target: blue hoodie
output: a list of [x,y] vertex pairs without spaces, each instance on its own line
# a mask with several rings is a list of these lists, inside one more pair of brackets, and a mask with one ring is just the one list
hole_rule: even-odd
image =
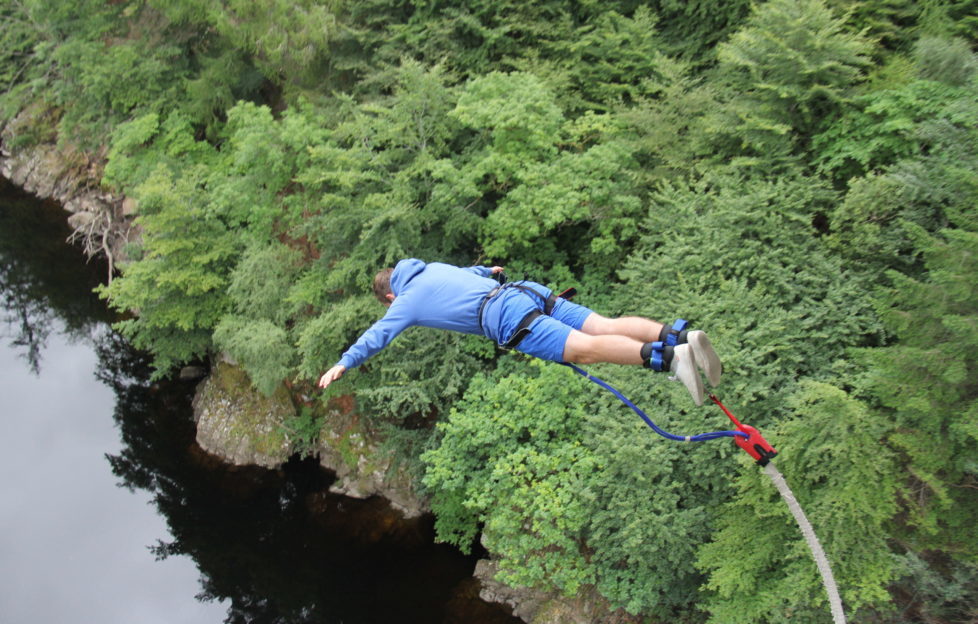
[[358,366],[385,347],[406,328],[416,325],[479,335],[488,335],[495,338],[496,331],[480,331],[478,313],[482,300],[498,283],[490,278],[491,268],[482,266],[462,268],[440,263],[427,264],[417,259],[404,259],[397,264],[391,276],[391,290],[395,298],[384,317],[372,325],[342,356],[338,364],[350,369]]

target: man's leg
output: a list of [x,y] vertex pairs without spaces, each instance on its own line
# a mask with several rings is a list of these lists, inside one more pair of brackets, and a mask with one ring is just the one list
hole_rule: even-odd
[[605,362],[610,363],[639,365],[643,364],[642,352],[643,342],[624,335],[609,334],[605,335],[592,335],[572,329],[564,346],[563,360],[571,363],[587,364]]
[[[697,366],[703,367],[714,386],[719,380],[720,362],[703,332],[678,330],[649,319],[638,317],[606,318],[585,307],[559,298],[551,315],[537,318],[531,326],[531,331],[518,349],[526,353],[545,359],[583,364],[602,362],[622,364],[643,365],[656,371],[669,372],[686,386],[698,406],[702,404],[704,390]],[[704,360],[700,363],[698,347],[704,355]]]
[[585,320],[581,329],[583,333],[591,335],[616,335],[627,336],[644,343],[658,340],[663,328],[663,324],[649,319],[638,317],[630,317],[608,318],[592,312]]
[[[581,364],[600,363],[604,362],[619,364],[648,365],[647,343],[623,335],[590,335],[573,329],[568,336],[564,346],[563,361]],[[697,370],[695,356],[689,344],[682,344],[670,349],[668,360],[663,370],[667,370],[686,386],[697,406],[702,405],[705,391],[699,374]]]
[[[592,312],[585,320],[581,328],[582,332],[595,336],[615,334],[625,336],[647,343],[666,340],[669,328],[656,321],[640,317],[630,317],[608,318]],[[713,387],[719,384],[722,370],[722,365],[707,335],[702,330],[693,330],[682,333],[679,342],[688,342],[694,353],[697,365],[701,367]]]

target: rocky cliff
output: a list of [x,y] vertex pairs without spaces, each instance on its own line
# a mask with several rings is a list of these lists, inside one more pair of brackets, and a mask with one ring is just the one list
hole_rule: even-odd
[[[384,449],[382,438],[363,423],[350,396],[329,403],[323,427],[312,434],[313,447],[292,429],[304,400],[283,386],[269,398],[255,390],[245,372],[231,361],[218,360],[197,388],[193,402],[198,445],[209,453],[235,465],[258,465],[275,470],[299,450],[319,457],[322,466],[337,475],[331,491],[356,498],[382,497],[409,519],[430,511],[427,500],[417,494],[412,479],[403,466],[394,465],[392,455]],[[99,188],[104,160],[101,154],[90,154],[59,142],[51,129],[57,124],[50,110],[35,106],[22,112],[0,129],[0,174],[39,198],[57,201],[69,213],[67,220],[75,232],[72,239],[90,255],[103,254],[109,259],[109,280],[116,262],[124,260],[124,247],[140,235],[134,220],[135,202]],[[615,624],[636,621],[620,612],[613,613],[595,594],[569,598],[507,586],[495,580],[496,566],[491,560],[482,560],[474,573],[482,585],[480,596],[487,601],[508,604],[522,620],[536,624],[575,622]]]
[[331,491],[356,498],[382,496],[409,519],[428,511],[428,503],[416,494],[410,477],[402,467],[392,465],[391,455],[383,451],[381,439],[361,424],[359,416],[352,411],[352,400],[333,401],[328,407],[324,423],[318,431],[298,433],[295,429],[298,415],[294,397],[283,384],[270,398],[255,390],[245,371],[224,359],[215,365],[210,374],[198,387],[194,401],[194,416],[197,423],[197,441],[203,449],[234,465],[253,464],[277,469],[296,451],[319,457],[320,465],[337,475]]
[[70,145],[59,142],[51,129],[56,125],[50,110],[39,105],[24,110],[0,130],[0,173],[18,186],[40,198],[56,201],[69,213],[68,221],[74,231],[73,242],[80,244],[89,256],[101,254],[108,258],[110,280],[116,262],[122,255],[125,245],[138,235],[132,217],[134,202],[100,189],[103,160],[98,154],[89,154]]

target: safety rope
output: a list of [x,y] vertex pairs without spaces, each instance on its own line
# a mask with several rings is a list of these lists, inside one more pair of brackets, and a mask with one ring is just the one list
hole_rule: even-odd
[[644,420],[646,424],[662,437],[675,441],[686,442],[698,442],[728,437],[732,438],[739,437],[747,440],[750,436],[742,431],[717,431],[688,436],[676,435],[665,431],[659,427],[638,407],[618,390],[603,380],[591,374],[572,364],[564,362],[564,364],[584,377],[609,391],[623,403],[630,408]]

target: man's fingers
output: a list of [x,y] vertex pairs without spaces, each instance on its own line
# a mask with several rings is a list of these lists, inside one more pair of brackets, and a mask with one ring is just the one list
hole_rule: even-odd
[[321,377],[318,385],[322,388],[326,388],[331,383],[340,377],[347,370],[342,366],[334,366]]

